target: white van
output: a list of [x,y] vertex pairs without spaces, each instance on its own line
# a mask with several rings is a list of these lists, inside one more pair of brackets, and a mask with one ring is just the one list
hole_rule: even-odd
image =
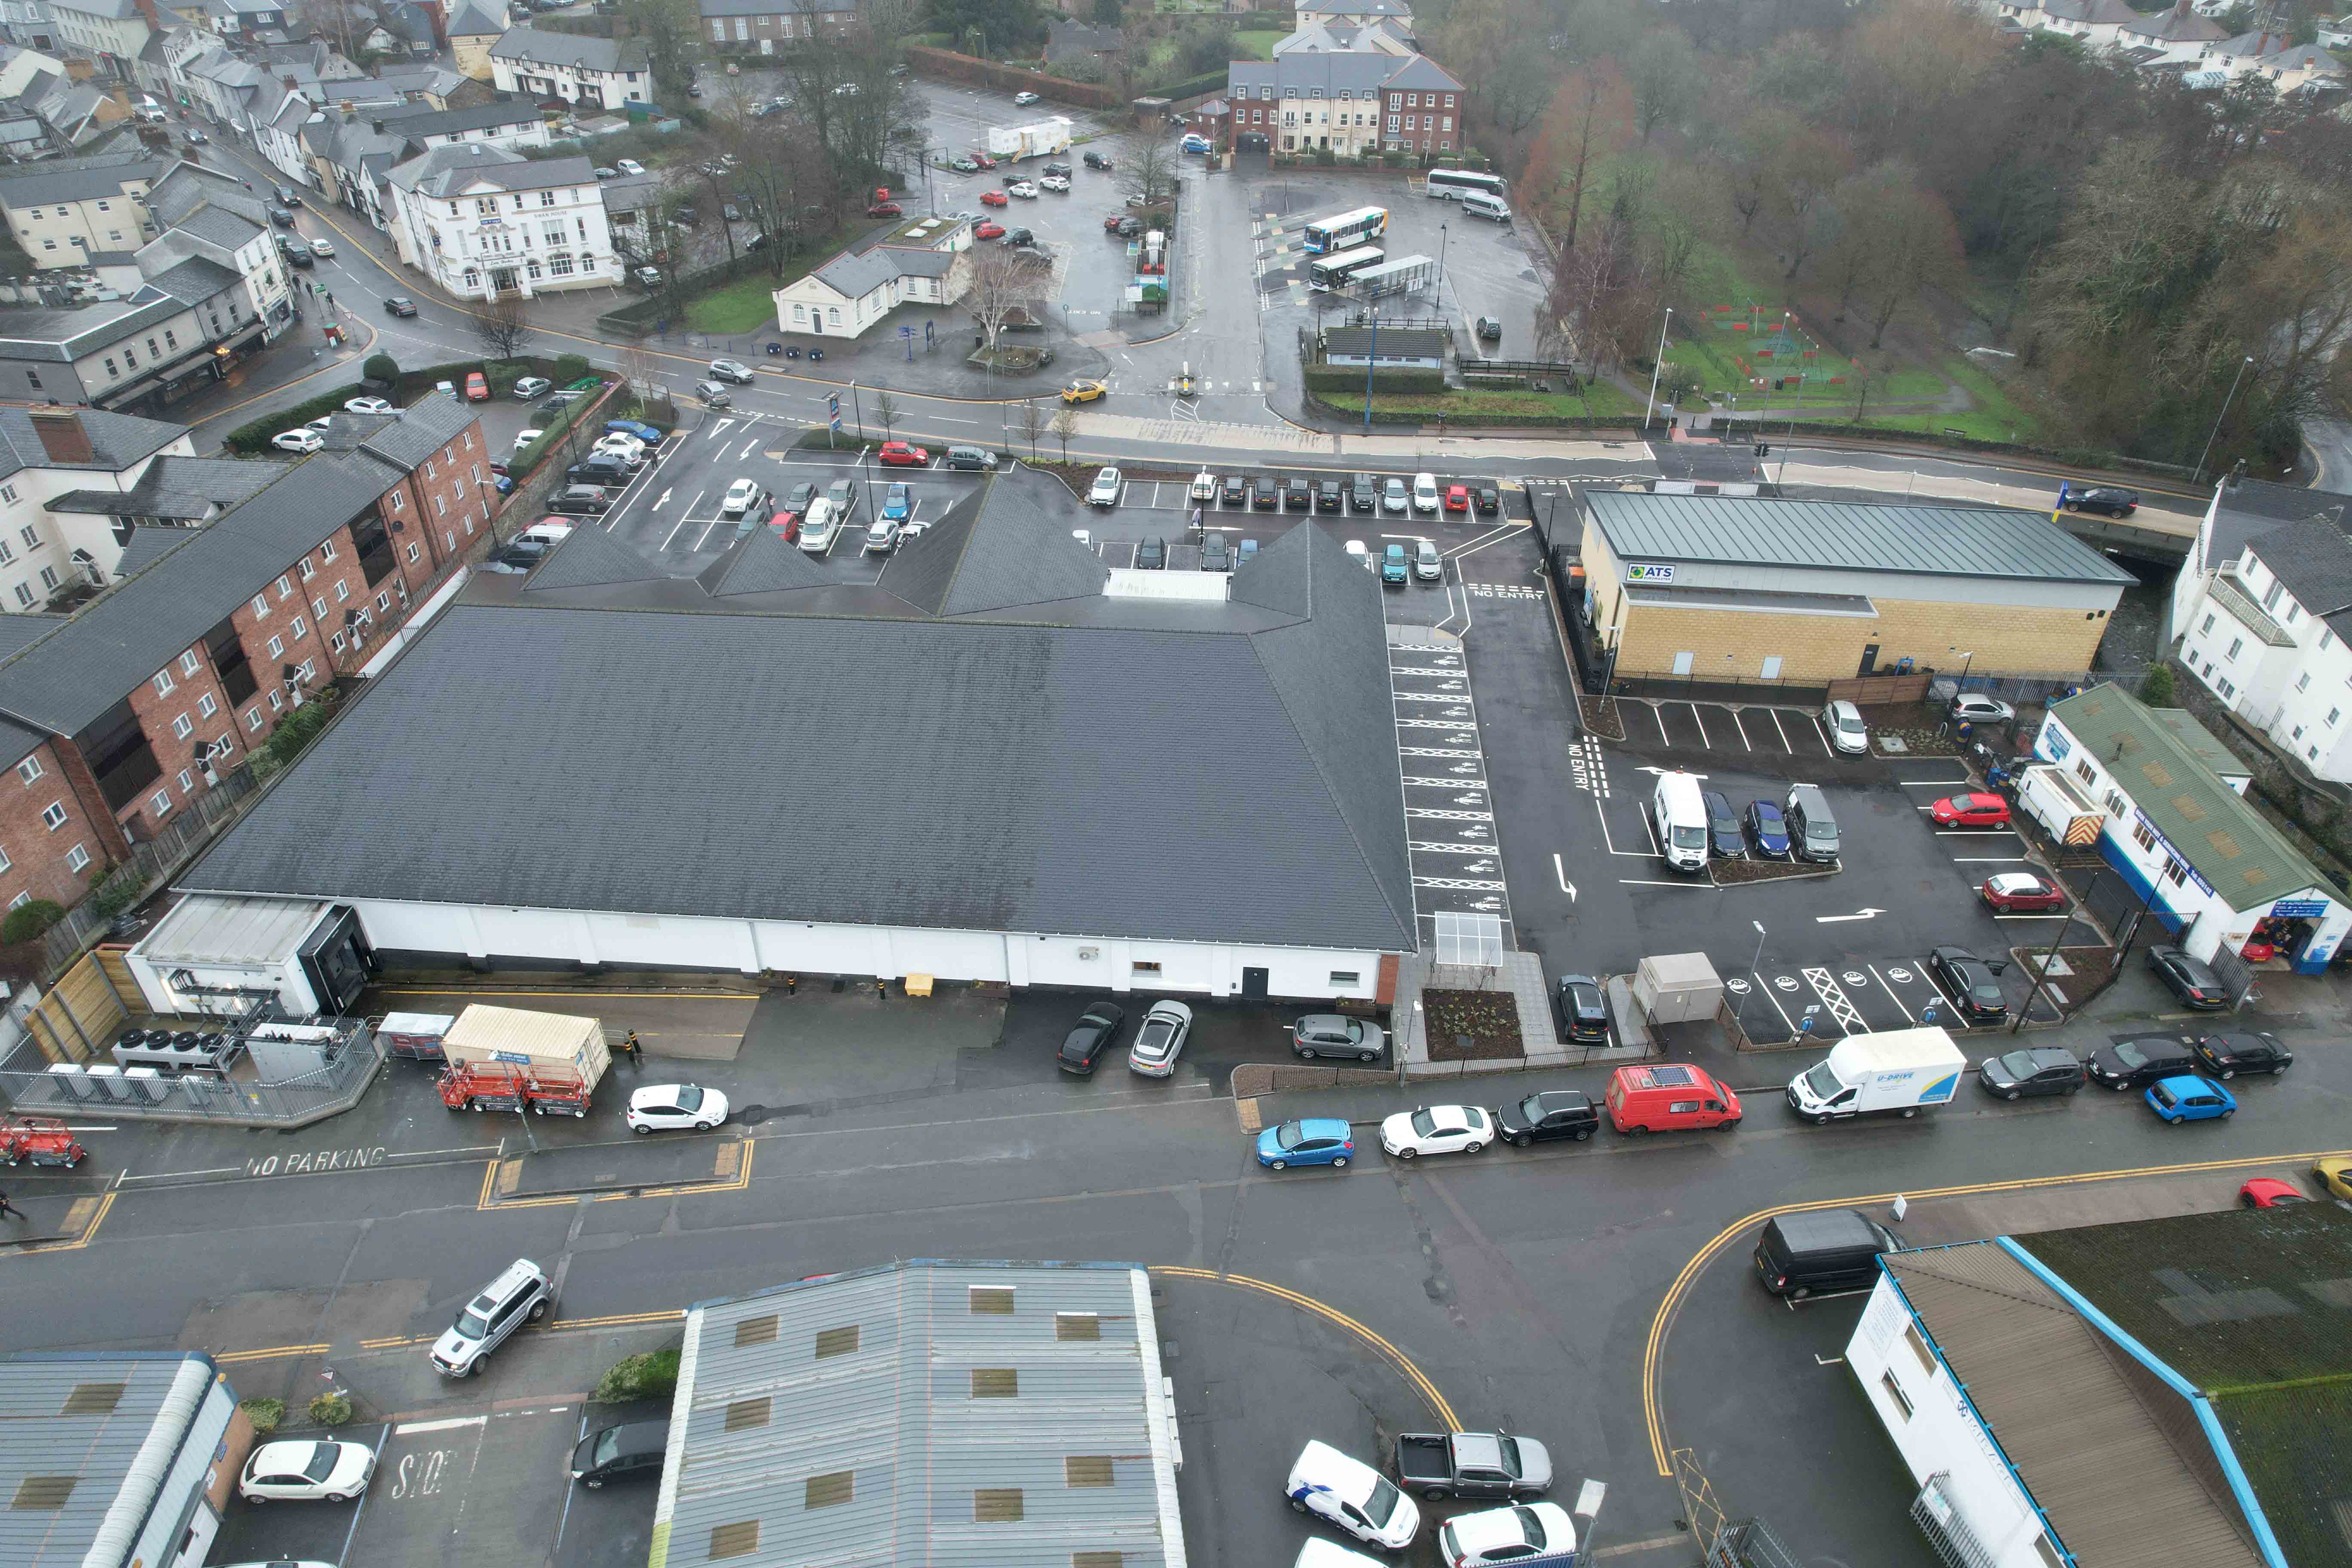
[[1432,474],[1423,472],[1416,475],[1412,482],[1412,504],[1416,513],[1433,514],[1439,510],[1440,497],[1436,478]]
[[1461,198],[1462,206],[1466,213],[1484,217],[1501,224],[1509,225],[1513,218],[1508,205],[1498,196],[1486,192],[1469,191],[1464,193]]
[[1708,821],[1697,780],[1687,773],[1678,771],[1661,773],[1654,787],[1651,807],[1653,826],[1659,852],[1669,868],[1688,871],[1704,871],[1707,861]]
[[820,496],[811,500],[802,521],[798,541],[799,546],[807,553],[822,556],[827,553],[835,542],[839,521],[829,498]]
[[520,541],[539,543],[551,550],[564,542],[573,531],[573,526],[551,518],[544,519],[521,531],[517,537]]

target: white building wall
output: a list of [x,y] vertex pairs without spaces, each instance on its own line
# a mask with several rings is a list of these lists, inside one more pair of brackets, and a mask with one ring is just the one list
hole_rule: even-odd
[[2237,582],[2296,643],[2291,647],[2268,647],[2210,593],[2207,578],[2181,628],[2180,660],[2215,696],[2323,779],[2352,782],[2352,654],[2328,626],[2308,613],[2250,548],[2236,563]]
[[[235,1415],[235,1403],[225,1382],[215,1377],[205,1395],[129,1561],[158,1564],[160,1568],[194,1568],[204,1563],[218,1530],[219,1519],[204,1495],[215,1468],[215,1458]],[[228,1465],[232,1456],[221,1455],[218,1463]]]
[[1371,999],[1378,989],[1380,953],[1365,952],[800,922],[443,905],[353,900],[370,942],[379,949],[604,965],[615,968],[667,967],[887,976],[926,973],[939,979],[1220,996],[1244,994],[1252,969],[1266,971],[1265,994],[1273,996]]
[[[614,252],[601,191],[593,185],[553,189],[554,205],[542,206],[538,190],[513,193],[485,190],[450,200],[423,196],[394,183],[387,184],[394,209],[394,231],[401,259],[454,294],[485,300],[496,297],[496,272],[509,270],[522,295],[610,285],[621,276],[622,261]],[[495,212],[485,216],[478,205],[485,200],[495,203]],[[550,238],[550,225],[561,229],[561,240]],[[557,273],[559,255],[569,267]]]
[[2043,1533],[2040,1518],[1969,1403],[1916,1325],[1914,1317],[1890,1276],[1882,1275],[1845,1352],[1846,1363],[1918,1486],[1940,1475],[1942,1490],[1993,1568],[2045,1568],[2035,1543]]

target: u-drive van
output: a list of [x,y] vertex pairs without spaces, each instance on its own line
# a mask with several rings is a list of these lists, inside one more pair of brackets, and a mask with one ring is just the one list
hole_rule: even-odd
[[1652,822],[1658,851],[1669,868],[1683,871],[1704,872],[1708,854],[1708,821],[1697,780],[1687,773],[1677,771],[1661,773],[1654,786],[1651,805]]

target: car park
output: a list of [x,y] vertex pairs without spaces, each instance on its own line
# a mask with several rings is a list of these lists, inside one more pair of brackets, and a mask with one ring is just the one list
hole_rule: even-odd
[[2310,1197],[2287,1182],[2277,1178],[2259,1177],[2243,1182],[2239,1192],[2240,1205],[2251,1208],[2271,1208],[2311,1202]]
[[1002,207],[1009,205],[1011,197],[1003,190],[992,190],[981,193],[979,199],[982,205],[988,207]]
[[1743,817],[1747,835],[1757,855],[1764,858],[1785,859],[1790,857],[1790,847],[1787,824],[1779,805],[1772,801],[1759,799],[1750,802]]
[[1043,176],[1067,179],[1074,174],[1071,165],[1059,162],[1049,162],[1042,166]]
[[1039,94],[1030,90],[1023,90],[1015,94],[1013,101],[1016,107],[1024,107],[1040,101]]
[[859,484],[850,479],[839,479],[827,485],[824,496],[839,521],[845,523],[856,514],[863,489]]
[[2230,994],[2209,966],[2176,945],[2161,944],[2148,948],[2145,963],[2179,1001],[2190,1008],[2202,1011],[2226,1010],[2231,1005]]
[[1251,502],[1253,510],[1276,510],[1281,505],[1282,482],[1270,474],[1260,474],[1254,477],[1251,482],[1252,498]]
[[634,159],[625,157],[616,160],[616,166],[621,173],[632,175],[638,175],[646,173],[645,166]]
[[1470,1153],[1482,1150],[1494,1137],[1493,1119],[1483,1107],[1461,1105],[1436,1105],[1397,1113],[1385,1118],[1380,1126],[1382,1149],[1395,1158],[1410,1160],[1423,1154]]
[[552,550],[553,545],[536,540],[518,538],[509,542],[483,562],[482,570],[496,575],[524,575],[535,568]]
[[794,543],[798,542],[803,514],[788,510],[778,510],[769,518],[769,527],[782,542]]
[[1953,1000],[1967,1026],[1988,1026],[2005,1021],[2010,1009],[1996,978],[2008,967],[2005,960],[1984,961],[1967,949],[1954,945],[1939,945],[1931,950],[1927,965]]
[[1152,538],[1139,542],[1136,548],[1133,564],[1136,570],[1165,570],[1167,563],[1167,546],[1164,538]]
[[1322,1519],[1359,1540],[1391,1552],[1408,1545],[1417,1533],[1420,1521],[1417,1506],[1381,1472],[1318,1440],[1307,1442],[1286,1480],[1285,1490],[1295,1509]]
[[1019,199],[1035,199],[1039,194],[1034,183],[1025,180],[1017,180],[1008,183],[1006,189],[1008,195]]
[[1784,1214],[1766,1222],[1752,1257],[1761,1283],[1769,1294],[1801,1300],[1823,1290],[1856,1290],[1871,1288],[1880,1274],[1880,1256],[1904,1250],[1891,1232],[1859,1211],[1852,1208]]
[[1439,1559],[1450,1568],[1503,1568],[1507,1565],[1574,1564],[1577,1561],[1575,1523],[1566,1510],[1555,1502],[1535,1501],[1454,1516],[1438,1530]]
[[541,1321],[554,1305],[553,1279],[530,1258],[517,1258],[473,1297],[434,1344],[427,1358],[436,1370],[448,1376],[464,1377],[479,1372],[492,1352],[526,1323]]
[[1192,1010],[1184,1004],[1168,999],[1154,1003],[1148,1011],[1130,1047],[1129,1063],[1131,1071],[1143,1077],[1171,1077],[1189,1036],[1192,1021]]
[[1072,382],[1062,390],[1061,398],[1065,405],[1075,405],[1099,400],[1108,394],[1107,383],[1095,379],[1079,379]]
[[752,510],[766,498],[761,488],[755,480],[746,478],[739,478],[730,484],[722,500],[720,515],[730,518],[737,518]]
[[2080,1090],[2086,1080],[2085,1068],[2072,1053],[2057,1047],[2024,1048],[1981,1060],[1978,1070],[1980,1085],[1986,1091],[2008,1101],[2033,1096],[2071,1095]]
[[873,204],[866,209],[866,217],[875,219],[901,217],[905,215],[902,206],[895,201],[885,201]]
[[[616,179],[620,176],[618,170],[608,166],[597,165],[593,167],[594,175],[599,181]],[[761,111],[755,109],[752,113],[759,115]]]
[[578,485],[592,485],[611,489],[620,489],[625,486],[630,477],[626,464],[615,458],[604,456],[593,456],[568,468],[565,477],[568,483]]
[[633,1133],[646,1134],[660,1131],[688,1129],[706,1131],[727,1121],[730,1102],[723,1092],[692,1084],[666,1084],[644,1086],[632,1092],[625,1113],[625,1121]]
[[1101,171],[1109,171],[1113,166],[1112,159],[1104,154],[1091,150],[1082,154],[1082,162],[1087,168]]
[[412,300],[403,296],[394,296],[383,299],[384,308],[389,314],[396,318],[413,318],[418,314],[418,308]]
[[375,1466],[375,1453],[364,1443],[333,1440],[280,1440],[263,1443],[253,1450],[240,1474],[238,1494],[250,1503],[287,1500],[350,1500],[365,1492]]
[[796,542],[804,553],[821,556],[828,553],[835,542],[844,519],[829,499],[820,496],[812,500],[800,519]]
[[2316,1162],[2312,1170],[2312,1176],[2327,1196],[2352,1202],[2352,1155],[2337,1154],[2324,1157]]
[[534,442],[540,439],[545,433],[543,429],[536,427],[528,427],[517,433],[510,449],[512,454],[519,454]]
[[1744,1115],[1742,1103],[1736,1093],[1701,1068],[1689,1064],[1660,1064],[1653,1066],[1622,1067],[1613,1073],[1604,1099],[1613,1128],[1632,1137],[1662,1131],[1708,1130],[1737,1127]]
[[1821,789],[1809,782],[1791,784],[1783,803],[1783,816],[1788,826],[1793,858],[1818,863],[1835,863],[1841,859],[1842,841],[1835,819]]
[[271,445],[278,449],[306,454],[319,450],[324,446],[323,437],[317,431],[305,427],[299,429],[283,432],[272,437]]
[[[1000,243],[1007,247],[1019,247],[1031,246],[1035,243],[1034,232],[1026,227],[1013,227],[1008,229],[1003,234]],[[1190,379],[1187,375],[1181,390],[1183,395],[1191,395]]]
[[2028,872],[2002,872],[1988,878],[1978,889],[1980,899],[1997,912],[2044,912],[2063,910],[2066,905],[2066,893],[2042,876]]
[[2095,487],[2077,491],[2069,484],[2063,492],[2061,505],[2069,512],[2089,511],[2120,519],[2130,516],[2137,509],[2140,499],[2137,491],[2117,487]]
[[1499,489],[1493,482],[1479,482],[1473,487],[1474,504],[1478,514],[1489,516],[1498,514],[1500,508]]
[[606,434],[628,435],[644,443],[649,450],[658,446],[664,438],[664,433],[657,427],[642,422],[626,419],[615,419],[607,422],[604,427]]
[[1211,151],[1212,143],[1208,138],[1198,133],[1188,133],[1181,139],[1180,151],[1186,154],[1205,154]]
[[1219,500],[1222,505],[1228,508],[1244,508],[1248,501],[1248,487],[1246,478],[1239,475],[1227,475],[1222,480],[1219,487]]
[[1538,1142],[1559,1140],[1588,1141],[1600,1125],[1601,1113],[1587,1095],[1574,1090],[1550,1090],[1530,1095],[1495,1109],[1491,1113],[1501,1136],[1516,1147],[1526,1148]]
[[995,454],[981,448],[965,446],[952,446],[948,448],[942,459],[942,468],[950,469],[973,471],[992,470],[996,465]]
[[1415,580],[1426,583],[1442,582],[1444,574],[1444,558],[1437,546],[1431,541],[1422,540],[1415,542],[1412,553],[1412,568]]
[[1379,504],[1379,494],[1374,477],[1371,473],[1355,473],[1350,478],[1348,495],[1349,510],[1356,514],[1370,514],[1377,511]]
[[1562,1038],[1584,1044],[1606,1044],[1609,1038],[1608,1015],[1601,984],[1592,975],[1570,973],[1559,976],[1554,984],[1554,1003]]
[[2274,1036],[2258,1031],[2206,1036],[2196,1039],[2192,1048],[2201,1072],[2227,1080],[2241,1073],[2263,1073],[2280,1077],[2293,1065],[2294,1054]]
[[2000,795],[1988,793],[1972,793],[1937,800],[1930,807],[1931,821],[1939,827],[1986,828],[2006,826],[2011,818],[2008,803]]
[[1097,507],[1115,507],[1119,501],[1122,485],[1120,471],[1116,468],[1108,467],[1099,470],[1089,489],[1087,499],[1089,505]]
[[1256,558],[1260,542],[1253,538],[1244,537],[1239,542],[1236,553],[1236,570],[1245,567]]
[[569,485],[546,503],[548,510],[558,514],[577,516],[600,515],[610,509],[610,498],[603,488],[592,485]]
[[753,372],[749,366],[729,359],[716,359],[709,363],[708,372],[711,378],[718,381],[740,384],[750,384],[754,379]]
[[1503,333],[1502,324],[1498,319],[1489,316],[1480,316],[1475,319],[1475,331],[1476,337],[1482,341],[1498,341]]
[[2233,1096],[2218,1083],[2192,1074],[2158,1079],[2145,1091],[2144,1100],[2161,1120],[2175,1125],[2188,1121],[2225,1120],[2234,1115],[2237,1107]]
[[1039,180],[1038,184],[1042,190],[1058,194],[1066,194],[1071,188],[1070,179],[1065,175],[1047,174]]
[[1424,472],[1415,475],[1412,481],[1412,506],[1416,514],[1435,515],[1440,509],[1440,491],[1433,475]]
[[1368,571],[1377,571],[1377,563],[1363,541],[1352,539],[1343,541],[1343,548],[1347,554],[1355,559]]
[[877,460],[886,466],[898,466],[926,467],[929,461],[929,455],[927,449],[901,440],[889,440],[882,444],[876,452]]
[[1201,543],[1202,571],[1210,573],[1230,573],[1234,563],[1226,536],[1219,531],[1210,531],[1203,533]]
[[1402,543],[1391,543],[1385,546],[1381,562],[1380,577],[1384,587],[1403,587],[1409,580],[1409,564],[1405,548]]
[[1868,752],[1868,731],[1855,705],[1849,700],[1838,700],[1827,702],[1821,713],[1821,721],[1836,751],[1847,754],[1863,754]]
[[1466,515],[1470,509],[1470,492],[1468,485],[1455,484],[1445,488],[1443,505],[1445,513]]
[[1380,1060],[1386,1044],[1386,1034],[1380,1025],[1362,1019],[1338,1014],[1312,1014],[1296,1019],[1289,1031],[1294,1054],[1303,1060],[1345,1057],[1366,1062]]
[[912,514],[912,500],[910,487],[903,482],[894,482],[887,487],[880,514],[882,520],[896,523],[904,523]]
[[2175,1036],[2147,1036],[2130,1038],[2096,1048],[2085,1063],[2088,1079],[2117,1092],[2146,1087],[2158,1079],[2195,1072],[2198,1061],[2189,1041]]
[[1741,817],[1735,814],[1727,797],[1717,790],[1702,790],[1701,800],[1707,825],[1710,857],[1718,859],[1745,859],[1746,841]]
[[1056,1056],[1056,1065],[1062,1071],[1083,1076],[1093,1074],[1102,1054],[1115,1039],[1125,1016],[1122,1009],[1113,1003],[1098,1001],[1087,1007],[1075,1026],[1068,1031]]
[[949,167],[955,172],[968,174],[981,172],[981,165],[974,158],[967,155],[958,157],[950,161]]
[[1340,513],[1345,508],[1345,492],[1340,481],[1336,479],[1327,479],[1318,482],[1315,492],[1315,508],[1318,513]]
[[2015,711],[2011,705],[1982,694],[1965,693],[1956,695],[1947,708],[1947,716],[1951,721],[1975,723],[1982,722],[2003,723],[2014,719]]

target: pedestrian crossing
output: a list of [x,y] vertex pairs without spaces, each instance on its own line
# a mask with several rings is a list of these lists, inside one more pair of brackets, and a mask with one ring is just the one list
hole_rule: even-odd
[[1287,229],[1277,215],[1268,214],[1254,226],[1255,298],[1261,313],[1277,305],[1305,305],[1311,293],[1302,275],[1290,275],[1306,254],[1301,235]]

